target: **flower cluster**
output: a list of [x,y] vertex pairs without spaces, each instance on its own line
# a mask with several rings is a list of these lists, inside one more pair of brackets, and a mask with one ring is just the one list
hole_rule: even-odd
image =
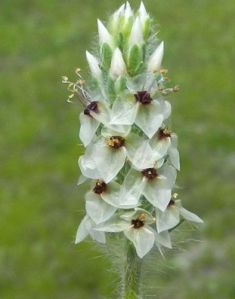
[[168,87],[167,70],[161,68],[164,50],[164,44],[158,40],[150,17],[142,2],[138,11],[134,14],[128,2],[120,7],[111,17],[106,27],[99,19],[98,28],[99,46],[95,56],[87,51],[86,55],[91,75],[90,85],[77,87],[82,93],[83,100],[86,104],[80,116],[80,138],[86,150],[84,154],[79,159],[79,166],[82,174],[79,180],[79,184],[89,181],[90,189],[85,195],[86,215],[79,226],[76,237],[76,244],[88,236],[101,243],[105,243],[105,233],[122,233],[134,244],[137,254],[141,258],[151,250],[155,244],[161,252],[161,246],[172,248],[169,232],[180,223],[181,218],[198,223],[203,222],[199,217],[183,208],[180,200],[175,199],[174,190],[177,173],[180,169],[179,153],[177,147],[177,136],[169,128],[169,119],[171,112],[171,105],[165,98],[169,93],[177,91],[177,87]]

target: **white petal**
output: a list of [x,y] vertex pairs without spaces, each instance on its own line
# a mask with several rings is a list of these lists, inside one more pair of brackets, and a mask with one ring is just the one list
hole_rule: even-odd
[[143,24],[148,18],[149,20],[149,14],[147,12],[143,2],[141,2],[139,10],[139,14],[142,22]]
[[132,134],[127,137],[126,144],[125,144],[127,151],[127,155],[129,159],[136,169],[142,170],[143,169],[155,167],[154,166],[156,160],[155,157],[155,153],[150,146],[148,140],[142,138],[135,134]]
[[164,211],[168,205],[170,201],[171,197],[171,189],[162,189],[161,183],[162,185],[162,180],[158,178],[157,178],[152,181],[149,181],[147,182],[143,191],[143,194],[146,198],[152,205],[156,207],[162,211]]
[[128,222],[123,220],[116,216],[114,216],[109,220],[104,223],[97,225],[98,226],[94,229],[97,231],[112,232],[120,232],[128,228],[131,225]]
[[132,27],[132,28],[129,40],[130,46],[139,45],[141,45],[143,42],[143,37],[142,26],[141,22],[140,17],[136,17],[136,18]]
[[108,106],[105,102],[98,102],[97,104],[98,112],[90,111],[91,116],[98,121],[103,124],[106,125],[108,124],[110,120],[110,116],[111,112]]
[[129,228],[130,229],[124,231],[125,236],[133,243],[136,249],[136,251],[139,257],[142,258],[151,250],[154,244],[155,238],[154,233],[150,227],[146,226],[143,227],[139,229]]
[[203,221],[200,217],[193,213],[187,210],[182,207],[181,209],[180,207],[180,213],[184,219],[185,218],[187,220],[198,223],[203,223]]
[[132,205],[130,206],[135,207],[138,205],[140,196],[141,196],[144,186],[145,183],[139,172],[137,172],[133,169],[131,169],[126,176],[121,188],[120,197],[119,202],[123,205],[127,204],[128,205]]
[[130,5],[128,1],[127,1],[125,6],[125,10],[124,14],[126,21],[129,17],[133,16],[133,12]]
[[112,37],[108,31],[107,29],[102,22],[98,19],[97,21],[98,27],[99,41],[101,45],[104,43],[106,43],[110,45],[112,45]]
[[78,186],[84,183],[88,180],[85,176],[81,175],[80,176],[77,183]]
[[87,213],[93,221],[97,224],[107,221],[115,212],[116,210],[117,209],[112,206],[108,204],[98,195],[91,191],[92,192],[88,192],[85,197],[86,201],[86,211]]
[[124,165],[126,158],[126,148],[122,147],[118,149],[112,149],[106,144],[104,139],[102,137],[94,146],[93,154],[94,158],[95,164],[99,173],[100,173],[100,178],[102,178],[106,184],[107,183],[108,183],[114,179]]
[[167,232],[169,231],[165,231],[158,234],[157,231],[155,236],[156,240],[156,243],[158,247],[159,245],[160,244],[166,247],[171,249],[172,247],[170,236],[171,235]]
[[180,214],[179,209],[175,206],[170,206],[163,212],[159,210],[156,210],[156,221],[157,229],[158,233],[168,230],[174,227],[179,223],[180,219]]
[[116,79],[120,76],[126,74],[126,66],[123,58],[122,53],[119,48],[116,48],[113,53],[110,70],[110,75],[114,81]]
[[93,229],[90,231],[90,235],[92,239],[100,243],[105,244],[106,242],[105,233],[103,232],[97,231]]
[[131,125],[134,123],[137,112],[138,106],[133,100],[134,99],[122,99],[118,98],[113,104],[111,114],[111,118],[110,122],[111,124],[120,125]]
[[81,222],[78,228],[76,235],[75,244],[77,244],[84,240],[86,238],[90,231],[92,227],[92,222],[90,221],[88,216],[85,216]]
[[112,182],[107,185],[107,189],[104,193],[100,194],[104,201],[113,206],[120,209],[129,209],[137,207],[138,203],[138,198],[131,196],[130,196],[126,193],[125,193],[121,190],[121,186],[117,183],[116,182]]
[[158,160],[165,156],[166,155],[171,144],[171,140],[170,137],[165,138],[160,140],[155,136],[153,136],[152,141],[151,139],[150,144],[152,148],[154,151],[155,155],[155,159]]
[[98,60],[90,53],[87,50],[86,52],[86,56],[89,66],[91,72],[93,76],[97,79],[99,79],[101,74],[101,70],[99,66]]
[[164,119],[164,117],[162,113],[161,104],[157,101],[152,101],[152,103],[145,105],[140,104],[138,113],[135,122],[138,127],[143,130],[143,132],[149,137],[147,138],[152,138],[153,136],[161,126]]
[[167,180],[161,182],[164,183],[162,186],[167,189],[171,189],[175,184],[177,173],[175,169],[175,168],[168,164],[164,164],[158,172],[159,172],[159,174],[167,178]]
[[174,148],[170,147],[172,148],[169,148],[168,154],[169,154],[170,161],[174,167],[178,170],[180,170],[180,159],[178,149]]
[[95,119],[92,117],[86,115],[82,112],[80,115],[80,128],[79,137],[85,147],[90,143],[94,136],[99,126],[99,122]]
[[149,58],[147,70],[150,72],[155,72],[160,70],[164,53],[164,42],[161,42],[160,44]]
[[100,178],[100,174],[97,169],[96,166],[96,165],[89,152],[87,152],[87,153],[79,158],[78,163],[83,176],[93,179],[98,179]]

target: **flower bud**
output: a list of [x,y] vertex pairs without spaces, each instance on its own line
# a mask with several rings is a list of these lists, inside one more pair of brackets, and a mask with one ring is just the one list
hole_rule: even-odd
[[116,79],[120,76],[126,74],[126,66],[123,58],[122,53],[119,48],[116,48],[113,53],[111,64],[110,73],[110,75],[114,81]]
[[150,72],[156,72],[160,70],[164,53],[164,42],[161,42],[160,44],[153,53],[150,57],[148,63],[147,70]]
[[98,61],[90,52],[86,51],[86,56],[89,66],[91,72],[93,77],[95,77],[97,79],[100,77],[101,73],[101,69],[100,69]]
[[112,45],[112,37],[105,26],[104,26],[102,22],[98,19],[97,21],[98,27],[98,32],[100,45],[104,44],[105,43],[110,44],[108,45]]
[[130,46],[137,45],[142,45],[143,41],[143,37],[142,26],[141,22],[140,17],[136,17],[136,18],[132,27],[132,28],[129,40]]
[[141,2],[139,10],[139,14],[142,25],[144,26],[145,22],[150,18],[148,13],[147,12],[143,2]]

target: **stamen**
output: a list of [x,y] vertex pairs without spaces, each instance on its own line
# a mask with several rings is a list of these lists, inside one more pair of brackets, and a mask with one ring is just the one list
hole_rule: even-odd
[[99,195],[106,191],[107,187],[107,184],[104,182],[100,180],[97,180],[95,187],[93,189],[94,193],[99,194]]
[[155,168],[148,168],[146,169],[145,169],[141,172],[143,176],[147,178],[148,180],[152,180],[156,178],[158,176],[157,171]]
[[91,102],[85,109],[84,112],[85,115],[92,117],[90,113],[91,112],[99,113],[98,112],[98,102],[96,101]]
[[175,204],[175,202],[172,198],[168,204],[168,207],[174,206]]
[[138,93],[134,95],[137,102],[139,102],[144,105],[147,105],[151,103],[152,101],[152,99],[150,93],[149,93],[146,91],[138,91],[140,92],[136,92]]
[[171,137],[171,131],[167,128],[160,128],[158,132],[158,139],[160,140],[164,139],[168,137]]
[[141,220],[137,218],[138,219],[134,219],[131,221],[131,225],[132,224],[134,229],[138,229],[144,226],[144,221]]
[[121,147],[125,145],[125,139],[123,137],[119,136],[113,136],[109,138],[108,137],[107,142],[108,146],[114,149],[119,149]]

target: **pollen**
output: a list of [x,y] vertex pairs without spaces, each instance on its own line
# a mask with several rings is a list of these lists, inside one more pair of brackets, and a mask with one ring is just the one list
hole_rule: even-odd
[[94,193],[99,194],[101,194],[106,191],[107,187],[107,184],[104,182],[100,180],[97,180],[96,183],[95,187],[93,189]]
[[121,147],[125,145],[125,139],[123,137],[119,136],[113,136],[109,138],[105,141],[107,141],[107,145],[111,148],[115,149],[119,149]]
[[141,172],[143,176],[147,178],[148,180],[152,180],[156,178],[158,176],[157,171],[155,168],[148,168],[146,169],[145,169]]

